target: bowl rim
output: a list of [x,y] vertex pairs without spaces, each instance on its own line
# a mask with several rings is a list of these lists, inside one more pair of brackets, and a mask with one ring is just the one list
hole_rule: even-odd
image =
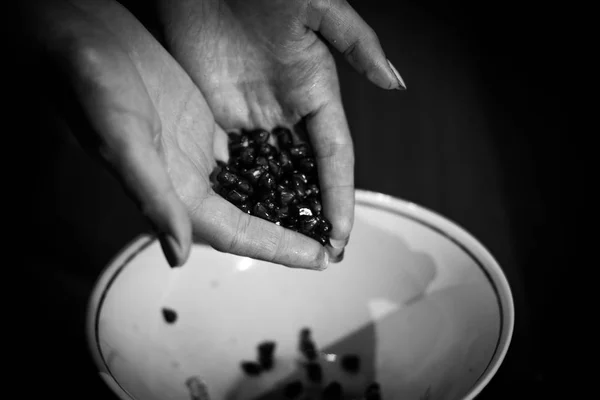
[[[432,210],[409,201],[382,193],[360,189],[355,189],[356,205],[370,206],[387,211],[421,224],[450,240],[468,254],[480,267],[490,283],[496,295],[500,312],[500,331],[495,350],[487,366],[470,390],[461,400],[472,400],[487,386],[502,364],[510,346],[514,329],[515,317],[514,303],[511,289],[503,270],[488,249],[469,232],[453,221]],[[114,393],[122,400],[137,400],[121,386],[110,371],[102,354],[98,340],[98,312],[110,286],[126,266],[157,239],[149,234],[141,234],[132,240],[117,253],[100,272],[88,300],[86,322],[86,333],[88,348],[101,377]]]

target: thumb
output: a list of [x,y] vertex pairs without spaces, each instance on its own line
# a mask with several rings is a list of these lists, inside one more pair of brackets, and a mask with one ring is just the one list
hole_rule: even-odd
[[407,89],[404,81],[396,69],[386,57],[382,49],[378,38],[373,30],[348,3],[346,0],[317,0],[309,2],[307,13],[307,26],[314,31],[318,31],[327,41],[339,51],[343,53],[348,62],[359,72],[364,74],[373,84],[385,89]]
[[165,255],[171,267],[182,265],[188,258],[191,245],[191,224],[187,209],[176,193],[159,152],[161,144],[161,126],[159,118],[140,75],[127,54],[117,45],[107,40],[88,42],[78,46],[69,56],[70,81],[84,118],[92,130],[91,137],[80,137],[85,144],[93,143],[93,149],[109,167],[157,231]]

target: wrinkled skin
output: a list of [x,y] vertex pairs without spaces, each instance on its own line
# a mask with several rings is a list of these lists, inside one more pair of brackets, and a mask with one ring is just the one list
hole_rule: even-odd
[[[352,225],[353,211],[353,157],[352,144],[341,104],[335,66],[327,47],[312,30],[317,30],[347,56],[348,60],[374,83],[386,88],[397,87],[398,83],[373,33],[344,1],[317,2],[299,1],[279,2],[246,1],[225,3],[212,0],[176,1],[156,0],[163,12],[162,28],[170,54],[129,11],[113,0],[26,0],[23,31],[41,53],[47,54],[60,71],[89,129],[74,129],[82,142],[109,167],[157,230],[166,256],[171,266],[182,265],[187,259],[193,237],[207,242],[218,250],[269,261],[292,267],[323,269],[343,251]],[[225,130],[255,127],[291,126],[303,121],[317,157],[326,215],[333,223],[332,247],[327,251],[312,239],[242,212],[213,192],[208,179],[218,160],[227,157]]]
[[341,101],[338,78],[333,57],[324,40],[328,40],[346,55],[348,60],[372,81],[383,88],[398,88],[398,82],[384,56],[376,36],[345,1],[267,0],[189,0],[181,1],[159,0],[166,44],[175,57],[188,72],[205,96],[217,122],[226,130],[260,127],[270,129],[278,125],[293,126],[303,122],[317,157],[325,214],[333,223],[332,240],[334,257],[338,255],[346,244],[352,227],[354,203],[354,154],[350,135]]

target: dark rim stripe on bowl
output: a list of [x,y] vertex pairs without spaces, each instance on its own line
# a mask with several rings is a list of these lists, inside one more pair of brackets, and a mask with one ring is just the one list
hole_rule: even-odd
[[[356,203],[367,207],[388,211],[420,224],[433,231],[443,236],[456,245],[470,257],[482,271],[489,282],[495,294],[500,316],[500,322],[497,342],[493,353],[488,364],[472,386],[476,386],[487,372],[492,362],[496,357],[501,341],[504,322],[504,312],[500,298],[500,293],[492,277],[476,256],[461,242],[443,230],[416,217],[383,204],[374,205],[368,200],[357,199]],[[102,306],[108,292],[116,279],[125,267],[136,257],[154,242],[157,238],[148,238],[146,243],[124,260],[107,283],[100,297],[97,308],[95,322],[95,338],[97,348],[105,368],[118,386],[133,399],[134,399],[125,388],[122,387],[111,371],[104,357],[99,340],[99,322]],[[420,207],[418,207],[424,211],[437,215],[445,220],[447,220],[458,227],[458,225],[437,213],[431,210]]]
[[116,279],[128,264],[136,257],[152,244],[157,239],[153,237],[145,239],[147,243],[143,243],[140,248],[127,257],[110,278],[101,294],[96,311],[96,316],[94,326],[96,345],[97,348],[103,363],[108,372],[120,389],[124,391],[131,399],[135,399],[120,383],[112,373],[104,356],[99,339],[99,327],[100,315],[103,303],[109,290]]

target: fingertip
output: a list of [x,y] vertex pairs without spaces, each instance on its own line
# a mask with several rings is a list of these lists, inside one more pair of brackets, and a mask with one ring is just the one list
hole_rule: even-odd
[[310,3],[307,19],[307,27],[320,32],[323,37],[333,46],[340,51],[357,72],[364,74],[370,82],[383,89],[399,89],[402,81],[398,79],[397,71],[390,67],[376,32],[370,26],[353,8],[347,1],[332,2],[328,1],[315,1]]
[[344,257],[345,249],[349,241],[349,230],[347,234],[344,239],[338,239],[330,238],[329,243],[327,246],[327,250],[330,255],[330,261],[333,263],[338,263],[342,261]]
[[330,240],[331,243],[334,248],[344,248],[348,242],[351,231],[353,227],[354,211],[354,200],[352,196],[351,200],[346,199],[346,203],[343,204],[343,206],[336,209],[332,216],[332,228]]
[[181,266],[184,262],[185,255],[181,254],[185,251],[181,247],[176,239],[172,236],[168,234],[162,233],[158,235],[158,236],[164,256],[171,267],[177,267]]
[[338,240],[334,239],[330,239],[330,243],[332,248],[337,249],[344,249],[349,241],[349,237],[346,237],[346,239]]
[[329,255],[325,247],[321,245],[318,241],[303,234],[282,227],[283,233],[282,242],[274,256],[272,262],[283,264],[291,268],[296,268],[320,271],[326,270],[330,263]]
[[151,205],[145,207],[142,211],[150,221],[156,232],[166,259],[171,267],[178,267],[184,265],[188,258],[191,250],[192,240],[192,229],[190,217],[185,206],[173,191],[168,191],[163,197],[147,199]]
[[193,241],[192,234],[192,225],[190,216],[185,205],[177,198],[179,204],[178,211],[179,215],[176,219],[177,223],[176,228],[177,233],[175,237],[179,248],[177,266],[183,266],[189,258],[192,248]]
[[165,257],[171,267],[179,267],[184,265],[189,258],[192,244],[191,235],[191,226],[189,231],[180,229],[173,233],[167,232],[161,232],[157,234]]
[[[308,240],[317,244],[319,250],[316,252],[316,256],[312,257],[310,256],[306,257],[306,261],[301,264],[291,265],[287,266],[291,268],[296,268],[312,270],[317,271],[322,271],[326,270],[329,266],[331,262],[331,257],[329,252],[327,248],[319,243],[315,240],[309,238],[302,235],[304,239],[302,240]],[[309,251],[307,254],[314,253]]]
[[329,261],[332,263],[338,263],[342,261],[344,257],[345,249],[344,247],[340,248],[335,248],[332,246],[328,246],[327,248],[327,252],[329,255]]
[[178,239],[170,237],[174,242],[173,246],[175,250],[176,256],[174,262],[169,264],[173,267],[179,267],[185,265],[189,258],[192,249],[191,226],[188,230],[179,235],[180,238]]
[[348,244],[350,235],[353,228],[355,203],[354,192],[353,187],[339,187],[337,188],[330,188],[324,192],[323,201],[324,212],[327,218],[331,221],[332,227],[329,242],[329,246],[332,263],[336,259],[339,254]]
[[397,71],[382,52],[376,56],[371,56],[377,60],[369,62],[369,58],[363,57],[363,60],[353,60],[349,59],[348,61],[358,72],[363,73],[370,82],[380,88],[386,90],[402,90],[406,88],[402,86],[403,81]]
[[328,268],[331,260],[330,261],[330,256],[328,251],[327,251],[325,247],[322,247],[321,253],[320,255],[319,266],[318,271],[322,271]]

